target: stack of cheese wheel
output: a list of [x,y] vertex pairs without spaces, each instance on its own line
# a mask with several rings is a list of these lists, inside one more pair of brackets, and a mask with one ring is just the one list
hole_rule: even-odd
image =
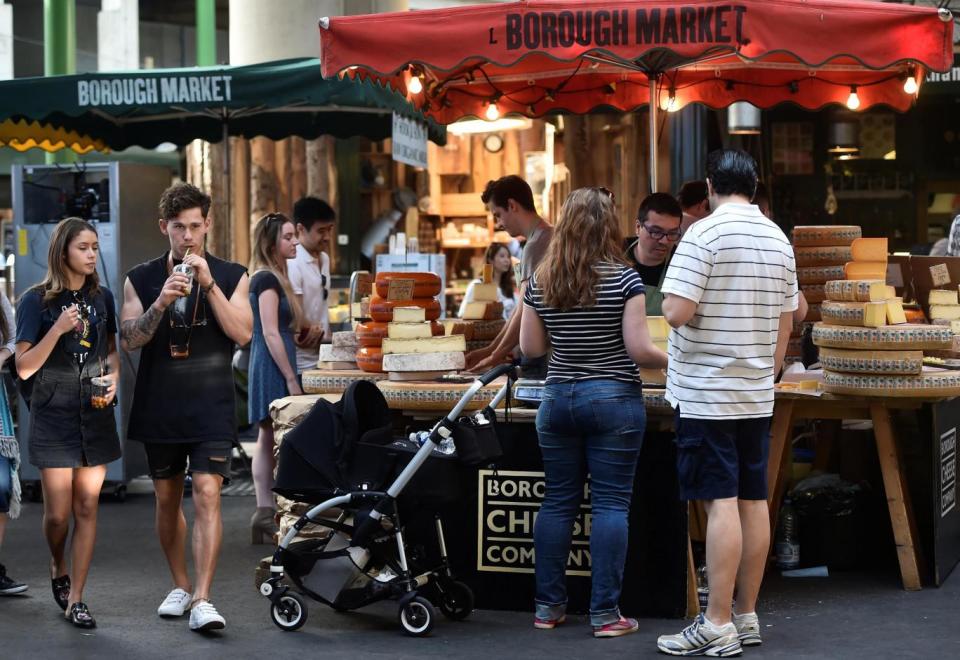
[[472,285],[472,300],[466,303],[461,319],[472,321],[502,321],[503,311],[503,305],[499,302],[498,291],[498,285],[492,282],[492,264],[485,264],[482,281]]
[[[356,358],[357,366],[366,372],[384,373],[382,343],[388,335],[388,324],[395,321],[406,322],[412,320],[416,322],[435,321],[440,317],[441,307],[435,296],[441,293],[441,280],[436,274],[428,272],[381,272],[375,277],[374,292],[369,301],[369,321],[359,323],[356,328],[357,344]],[[432,333],[443,334],[443,328],[438,324],[431,324]]]
[[952,343],[950,328],[942,326],[907,324],[902,319],[902,308],[891,287],[882,280],[841,280],[826,282],[823,309],[824,322],[815,324],[813,331],[813,341],[820,349],[820,360],[824,370],[824,390],[832,393],[880,396],[936,396],[955,391],[960,392],[960,373],[944,371],[923,371],[923,350],[944,349]]
[[[950,327],[954,337],[954,345],[952,349],[952,353],[960,352],[960,304],[958,304],[958,290],[950,289],[935,289],[930,291],[928,301],[928,307],[931,323]],[[945,356],[953,358],[958,357],[954,354]]]
[[358,346],[356,333],[352,331],[333,332],[331,344],[321,344],[317,368],[323,370],[345,370],[356,369],[356,353]]
[[821,320],[821,304],[825,299],[824,286],[827,281],[845,278],[843,270],[844,264],[851,259],[851,244],[862,235],[861,227],[857,226],[826,226],[797,226],[792,229],[792,236],[797,272],[798,283],[808,305],[808,311],[803,323],[795,327],[789,341],[785,361],[789,363],[801,360],[802,335],[807,324]]
[[392,321],[387,323],[387,335],[381,340],[382,369],[390,374],[390,379],[409,380],[435,377],[465,367],[466,338],[463,334],[445,335],[443,326],[435,321],[427,321],[423,307],[397,307]]

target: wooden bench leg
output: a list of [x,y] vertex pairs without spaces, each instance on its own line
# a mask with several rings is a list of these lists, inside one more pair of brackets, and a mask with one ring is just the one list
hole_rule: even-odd
[[883,405],[875,404],[870,407],[879,459],[898,557],[904,590],[921,590],[919,570],[918,549],[916,545],[917,530],[912,508],[901,467],[900,457],[893,433],[889,411]]
[[695,618],[700,612],[696,569],[692,549],[692,543],[688,534],[688,566],[687,589],[687,604],[686,613],[688,618]]

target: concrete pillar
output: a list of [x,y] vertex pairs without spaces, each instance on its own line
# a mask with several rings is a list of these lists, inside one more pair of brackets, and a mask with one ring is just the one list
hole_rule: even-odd
[[13,7],[0,0],[0,80],[7,80],[14,78],[14,53],[13,30]]
[[101,0],[101,8],[97,18],[98,47],[97,56],[98,71],[112,71],[135,70],[140,68],[139,55],[139,0]]
[[76,72],[76,9],[75,0],[44,0],[44,72],[46,76],[71,74]]
[[216,57],[216,11],[215,0],[196,0],[196,57],[198,66],[212,66],[217,64]]

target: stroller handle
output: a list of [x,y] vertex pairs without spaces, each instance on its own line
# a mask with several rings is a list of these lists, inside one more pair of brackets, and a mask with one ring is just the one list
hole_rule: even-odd
[[451,423],[455,421],[473,398],[483,387],[505,374],[509,374],[508,383],[504,384],[504,388],[508,388],[511,380],[516,380],[516,367],[511,364],[503,364],[497,366],[485,373],[481,375],[471,384],[462,397],[454,407],[448,414],[445,419]]
[[510,380],[516,380],[516,366],[512,364],[502,364],[495,367],[478,377],[478,379],[483,386],[489,385],[493,381],[505,374],[510,374]]

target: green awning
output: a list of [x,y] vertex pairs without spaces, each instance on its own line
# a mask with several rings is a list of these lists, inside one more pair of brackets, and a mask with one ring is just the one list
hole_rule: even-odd
[[[325,80],[321,74],[319,59],[303,58],[246,66],[226,66],[144,70],[16,79],[0,83],[0,124],[11,126],[43,126],[45,131],[60,130],[79,135],[117,150],[136,145],[149,148],[165,142],[183,145],[197,138],[218,143],[226,131],[230,136],[281,138],[298,136],[310,139],[327,134],[337,137],[365,136],[377,140],[391,137],[392,113],[427,123],[429,138],[437,144],[445,144],[445,128],[426,118],[398,93],[373,81]],[[22,141],[36,138],[28,133],[16,137]]]

